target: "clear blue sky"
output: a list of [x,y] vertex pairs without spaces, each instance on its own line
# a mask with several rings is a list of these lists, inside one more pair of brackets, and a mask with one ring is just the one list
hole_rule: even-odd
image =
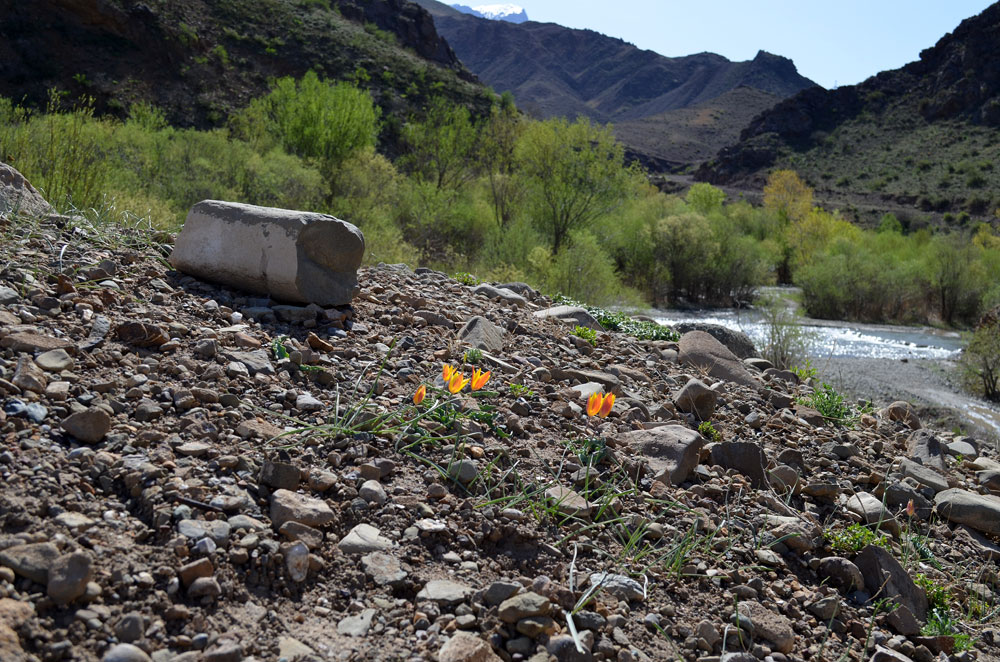
[[709,51],[737,61],[751,59],[759,49],[791,58],[803,75],[826,87],[854,84],[884,70],[897,68],[918,58],[920,51],[935,44],[941,37],[955,29],[962,20],[977,14],[993,3],[986,0],[838,0],[830,3],[817,0],[524,0],[448,0],[453,4],[477,5],[511,3],[524,7],[531,20],[558,23],[567,27],[591,29],[670,57]]

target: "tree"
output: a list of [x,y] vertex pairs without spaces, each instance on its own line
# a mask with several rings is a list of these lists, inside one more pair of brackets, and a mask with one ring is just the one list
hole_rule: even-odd
[[764,196],[763,201],[765,208],[777,213],[785,221],[795,221],[803,218],[812,210],[813,190],[792,170],[777,170],[770,175],[764,189]]
[[556,254],[572,229],[585,228],[591,221],[611,211],[624,201],[631,189],[635,170],[624,165],[624,149],[615,140],[609,127],[595,126],[585,117],[572,122],[559,118],[530,123],[516,142],[516,155],[528,200],[533,213],[533,222],[550,238],[552,254]]
[[409,150],[402,161],[423,181],[433,183],[437,190],[460,187],[474,175],[475,169],[474,158],[477,136],[477,132],[468,109],[443,97],[433,97],[429,103],[424,121],[411,120],[403,129],[403,135]]
[[702,214],[708,214],[721,209],[726,196],[723,191],[707,183],[700,182],[692,185],[686,195],[685,200],[690,207]]
[[512,219],[517,202],[521,195],[520,181],[515,177],[517,166],[515,155],[516,145],[523,128],[518,112],[509,93],[505,93],[501,103],[492,109],[491,115],[482,128],[479,154],[481,164],[487,175],[490,188],[490,195],[496,221],[501,228],[506,228]]
[[968,345],[963,352],[960,361],[967,387],[974,391],[982,393],[985,398],[993,401],[1000,402],[1000,323],[995,320],[991,323],[981,324],[974,333]]

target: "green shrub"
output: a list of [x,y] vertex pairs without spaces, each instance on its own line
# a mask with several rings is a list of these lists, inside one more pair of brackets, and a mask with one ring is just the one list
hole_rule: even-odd
[[823,530],[823,537],[834,551],[841,554],[855,554],[870,544],[891,550],[890,540],[886,536],[860,524],[855,523],[843,528],[827,529]]
[[704,421],[698,425],[698,432],[707,439],[712,442],[719,442],[722,438],[721,434],[719,433],[709,421]]
[[1000,323],[982,325],[972,335],[960,358],[960,363],[964,384],[969,390],[995,402],[1000,402]]
[[585,340],[592,345],[596,345],[597,332],[591,328],[578,325],[575,325],[572,334]]

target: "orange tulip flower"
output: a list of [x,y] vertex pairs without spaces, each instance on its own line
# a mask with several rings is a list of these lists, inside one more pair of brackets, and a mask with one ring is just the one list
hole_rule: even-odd
[[605,395],[603,403],[598,414],[599,417],[604,418],[608,416],[612,410],[616,396],[612,393],[608,393],[610,394]]
[[449,364],[444,364],[442,372],[442,378],[446,383],[450,383],[451,380],[457,369]]
[[426,395],[426,385],[422,384],[417,390],[413,396],[413,401],[414,405],[419,405],[424,399]]
[[587,416],[595,416],[601,409],[603,402],[602,394],[595,392],[589,397],[587,407]]
[[490,371],[483,372],[478,368],[473,371],[471,383],[471,390],[475,391],[481,389],[488,381],[491,375]]
[[464,377],[462,373],[454,371],[448,384],[448,390],[453,394],[459,393],[468,384],[470,380]]

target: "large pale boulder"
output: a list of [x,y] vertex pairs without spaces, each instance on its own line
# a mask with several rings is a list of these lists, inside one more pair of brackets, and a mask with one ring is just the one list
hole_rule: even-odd
[[12,212],[32,217],[44,216],[56,212],[36,189],[30,184],[18,170],[5,163],[0,163],[0,213],[8,213]]
[[696,330],[684,334],[679,341],[678,358],[682,364],[691,366],[705,371],[714,378],[759,388],[760,384],[754,379],[739,358],[714,337],[706,332]]
[[667,425],[647,430],[637,430],[620,434],[617,438],[619,446],[628,448],[629,454],[642,456],[648,463],[653,473],[653,479],[669,485],[679,485],[687,479],[698,464],[701,449],[705,440],[698,432],[679,425]]
[[357,272],[364,254],[364,237],[356,226],[328,215],[210,200],[192,206],[169,261],[177,270],[208,281],[289,302],[340,305],[349,303],[358,291]]

